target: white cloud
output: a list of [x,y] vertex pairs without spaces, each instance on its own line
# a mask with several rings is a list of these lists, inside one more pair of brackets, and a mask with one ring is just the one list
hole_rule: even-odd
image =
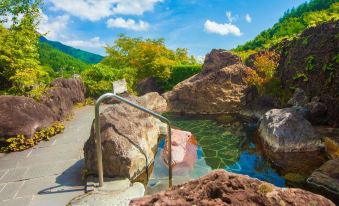
[[[13,22],[12,20],[13,16],[14,15],[8,14],[7,14],[3,16],[0,16],[0,20],[5,28],[10,28],[12,26]],[[17,21],[20,22],[23,17],[23,14],[20,13],[17,17],[18,18]]]
[[246,14],[245,19],[246,21],[250,23],[252,20],[251,16],[248,14]]
[[48,16],[41,12],[41,18],[38,27],[38,32],[44,35],[45,36],[49,39],[54,40],[59,40],[65,38],[63,35],[64,32],[69,22],[70,17],[67,15],[58,16],[53,18],[48,17]]
[[104,46],[105,45],[102,41],[101,43],[100,37],[95,37],[89,40],[71,40],[61,42],[63,43],[70,46],[80,48],[100,48]]
[[141,15],[145,12],[154,10],[154,5],[159,2],[161,2],[164,0],[71,0],[73,1],[65,0],[49,0],[53,5],[52,9],[57,10],[62,10],[74,16],[76,16],[82,19],[86,19],[92,21],[97,21],[103,18],[108,17],[112,15],[122,14],[123,15]]
[[128,19],[126,20],[120,17],[119,18],[111,19],[109,19],[106,23],[108,28],[119,28],[128,29],[132,30],[137,31],[147,30],[149,28],[149,24],[146,22],[140,20],[137,22],[131,19]]
[[220,24],[213,21],[207,20],[204,25],[205,32],[206,31],[210,33],[215,33],[221,35],[225,35],[232,34],[236,36],[241,36],[242,34],[239,28],[235,25],[230,23]]
[[226,11],[226,16],[229,22],[231,23],[236,20],[237,16],[232,16],[232,14],[229,10],[227,13]]

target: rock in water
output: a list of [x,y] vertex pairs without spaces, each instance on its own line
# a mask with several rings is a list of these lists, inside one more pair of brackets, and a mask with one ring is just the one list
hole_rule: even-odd
[[18,135],[23,135],[28,138],[31,138],[35,132],[43,128],[50,126],[53,122],[57,120],[57,115],[53,114],[51,110],[45,105],[38,102],[31,98],[20,96],[0,96],[0,137],[12,137]]
[[192,113],[197,113],[206,114],[236,112],[240,109],[241,103],[241,99],[244,95],[244,90],[246,86],[244,80],[246,66],[241,62],[240,58],[224,50],[216,50],[214,49],[207,55],[201,72],[182,82],[181,82],[174,87],[172,91],[166,92],[163,96],[167,99],[169,110],[173,112]]
[[[152,163],[157,149],[158,140],[160,132],[156,119],[147,114],[128,105],[122,103],[120,104],[116,104],[102,112],[100,115],[101,136],[102,140],[104,175],[108,177],[121,177],[128,178],[132,180],[143,174]],[[86,167],[91,174],[97,174],[97,165],[94,127],[92,124],[91,134],[84,147],[84,154]],[[151,109],[161,108],[165,106],[163,101],[162,101],[157,98],[163,98],[157,94],[148,95],[138,98],[130,98],[142,106]],[[156,99],[158,100],[151,103],[149,101]]]
[[196,180],[172,187],[166,191],[132,200],[130,205],[135,206],[168,205],[186,206],[193,205],[267,205],[293,205],[300,206],[311,205],[334,206],[334,204],[329,200],[323,197],[304,190],[298,189],[278,188],[271,184],[243,175],[231,173],[224,170],[216,170]]
[[263,141],[268,147],[271,151],[276,152],[304,152],[317,151],[323,147],[320,136],[315,131],[310,123],[299,113],[295,109],[291,108],[285,108],[283,109],[273,109],[266,112],[260,122],[259,131],[261,137]]
[[[193,136],[191,132],[184,131],[176,129],[172,129],[171,131],[172,135],[172,160],[173,172],[174,174],[179,173],[183,173],[192,170],[197,159],[197,142],[195,138]],[[165,164],[168,165],[168,142],[167,140],[162,154],[162,158]]]
[[315,170],[307,180],[307,184],[314,190],[317,192],[319,192],[332,200],[337,204],[339,204],[339,158],[331,160],[330,160],[323,164],[320,168]]

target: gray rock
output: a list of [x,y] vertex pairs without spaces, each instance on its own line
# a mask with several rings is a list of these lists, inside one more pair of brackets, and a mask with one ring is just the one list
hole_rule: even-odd
[[318,124],[322,123],[326,121],[327,110],[327,106],[323,103],[318,101],[312,101],[309,103],[305,105],[307,106],[305,106],[309,111],[310,112],[309,116],[309,120],[314,124]]
[[293,96],[287,103],[289,106],[303,106],[307,104],[309,100],[305,93],[305,91],[299,88],[297,88],[294,93]]
[[333,201],[337,204],[339,204],[339,158],[331,160],[330,160],[323,164],[320,168],[316,169],[306,181],[308,185],[311,189],[315,189],[315,191],[319,192],[327,197]]
[[298,113],[292,108],[286,108],[282,109],[273,109],[266,112],[260,122],[259,131],[261,137],[264,142],[269,148],[272,152],[297,152],[316,151],[323,147],[320,136],[315,131],[312,126],[302,115]]
[[136,86],[136,91],[141,95],[143,95],[150,92],[155,92],[162,93],[163,91],[162,87],[158,83],[156,79],[157,78],[152,77],[148,77],[140,81]]
[[[152,163],[154,159],[160,133],[159,124],[156,119],[147,114],[128,105],[122,103],[120,104],[116,104],[102,112],[100,116],[101,133],[103,152],[103,157],[104,175],[108,177],[119,177],[128,178],[132,180],[145,173],[145,172]],[[94,126],[92,125],[91,135],[85,144],[84,149],[85,164],[90,174],[97,174],[97,165]],[[157,93],[151,93],[139,98],[133,97],[133,100],[142,106],[154,110],[161,109],[167,104]]]
[[144,105],[147,108],[153,111],[161,113],[161,112],[165,112],[167,109],[167,103],[165,99],[156,92],[150,92],[138,98],[137,97],[137,101],[140,105]]
[[128,206],[131,199],[138,198],[143,196],[145,191],[144,185],[138,182],[132,184],[129,180],[123,179],[125,180],[117,180],[109,182],[105,182],[103,188],[97,188],[93,191],[77,197],[70,201],[69,206]]

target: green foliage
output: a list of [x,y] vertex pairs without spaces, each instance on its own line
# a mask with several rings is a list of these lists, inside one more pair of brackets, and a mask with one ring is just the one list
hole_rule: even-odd
[[268,81],[264,83],[263,88],[265,94],[268,95],[276,97],[278,97],[282,105],[285,105],[292,96],[292,93],[290,89],[283,89],[281,85],[281,81],[280,80],[276,78],[273,78]]
[[62,132],[63,132],[64,128],[64,124],[61,122],[54,122],[50,127],[44,128],[35,133],[32,138],[27,138],[23,135],[18,135],[14,137],[6,138],[0,138],[2,142],[0,142],[0,152],[8,152],[21,151],[29,148],[32,147],[42,140],[48,140],[53,136]]
[[175,85],[184,80],[200,72],[202,68],[202,66],[200,65],[176,65],[178,66],[173,66],[171,69],[171,73],[170,77],[166,80],[164,81],[160,81],[160,83],[163,87],[164,90],[167,91],[171,90]]
[[271,47],[279,43],[284,39],[290,39],[295,37],[302,32],[306,28],[315,26],[321,23],[334,20],[334,21],[339,20],[339,5],[338,0],[312,0],[309,2],[307,2],[299,6],[298,8],[287,11],[281,19],[273,27],[262,32],[252,40],[248,42],[243,45],[239,46],[235,49],[236,51],[253,50],[266,49]]
[[72,57],[88,64],[95,64],[100,62],[105,57],[95,54],[85,51],[68,46],[56,41],[50,41],[43,37],[40,37],[40,42],[43,43],[44,43]]
[[294,81],[295,80],[299,80],[300,79],[304,81],[305,82],[309,81],[308,80],[308,78],[306,74],[302,73],[297,73],[292,77]]
[[0,15],[3,17],[1,23],[9,21],[12,22],[9,29],[5,28],[0,24],[0,86],[0,90],[7,90],[9,94],[22,95],[30,95],[35,96],[50,80],[49,75],[40,64],[37,43],[39,35],[36,31],[38,22],[40,1],[26,1],[6,0],[0,2]]
[[113,91],[112,90],[112,81],[114,81],[125,78],[127,82],[128,86],[128,90],[132,93],[133,93],[133,89],[136,83],[135,79],[136,75],[135,69],[127,67],[122,69],[113,69],[103,64],[99,63],[84,71],[81,75],[88,90],[88,95],[91,97],[98,97],[104,93]]
[[84,70],[90,66],[86,63],[82,61],[64,53],[54,48],[48,44],[44,42],[39,42],[39,52],[40,60],[41,64],[49,67],[53,69],[54,72],[58,72],[60,76],[60,68],[64,68],[64,75],[68,76],[67,75],[67,74],[71,75],[73,71],[72,70],[73,67],[76,73],[80,73]]
[[252,50],[246,50],[244,51],[230,51],[235,55],[236,55],[240,57],[243,63],[246,63],[250,55],[254,54],[258,51]]
[[302,45],[306,46],[307,44],[308,46],[309,37],[307,37],[302,40]]
[[88,92],[91,97],[97,97],[106,92],[112,91],[112,81],[122,79],[126,79],[129,92],[134,93],[134,89],[136,84],[143,79],[149,77],[154,77],[167,88],[171,88],[179,81],[183,80],[194,74],[199,70],[200,72],[200,66],[196,66],[196,61],[193,56],[189,56],[186,49],[179,48],[175,51],[168,49],[165,45],[163,39],[153,39],[131,38],[121,34],[118,39],[114,42],[113,46],[107,46],[106,51],[108,55],[104,58],[102,62],[89,68],[82,72],[82,76],[88,89]]
[[265,89],[264,85],[273,78],[277,68],[279,59],[279,55],[273,51],[267,51],[263,53],[256,55],[254,61],[254,66],[255,70],[253,69],[249,69],[245,70],[246,74],[246,76],[245,80],[248,84],[256,86],[260,94],[264,94],[265,93]]
[[315,64],[315,60],[314,56],[310,55],[312,56],[307,57],[306,62],[306,70],[309,71],[313,71]]
[[[165,47],[163,39],[154,39],[156,40],[148,39],[144,40],[140,38],[131,38],[123,35],[119,35],[121,36],[117,39],[112,47],[106,47],[106,51],[108,55],[101,63],[116,69],[122,69],[128,67],[135,68],[137,72],[137,79],[141,80],[147,77],[152,76],[156,77],[160,79],[167,79],[170,75],[170,68],[176,64],[176,57],[174,52]],[[182,55],[182,52],[179,52],[180,56]]]

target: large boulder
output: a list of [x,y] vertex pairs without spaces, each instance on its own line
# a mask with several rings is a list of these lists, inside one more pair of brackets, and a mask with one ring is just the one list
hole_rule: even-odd
[[323,147],[320,135],[316,133],[310,122],[309,122],[299,113],[293,108],[285,108],[283,109],[272,109],[265,113],[260,122],[259,131],[261,137],[265,145],[267,145],[270,150],[274,152],[304,152],[317,151]]
[[328,109],[324,119],[326,123],[334,127],[338,127],[339,123],[339,74],[338,49],[339,41],[338,37],[339,29],[339,21],[329,21],[322,24],[304,30],[300,36],[289,41],[284,42],[280,49],[282,55],[281,55],[278,68],[277,69],[277,75],[281,82],[283,89],[298,88],[303,89],[308,97],[318,96]]
[[320,124],[325,123],[327,110],[327,105],[322,102],[319,101],[321,100],[317,97],[313,97],[311,102],[307,103],[305,106],[309,111],[309,119],[312,124]]
[[85,100],[85,93],[86,91],[83,82],[79,79],[71,79],[57,78],[50,84],[51,88],[47,90],[41,99],[41,102],[51,109],[54,114],[58,116],[58,120],[62,119],[71,113],[72,109],[74,103],[81,102]]
[[294,205],[298,206],[311,205],[334,206],[334,204],[329,200],[323,197],[304,190],[298,189],[280,188],[268,183],[243,175],[231,173],[224,170],[216,170],[196,180],[172,187],[166,191],[132,200],[130,204],[131,206],[170,205],[186,206],[193,205],[274,205]]
[[169,111],[175,112],[190,113],[212,114],[217,113],[230,113],[237,112],[240,108],[241,104],[241,100],[244,95],[244,90],[246,87],[244,79],[246,66],[241,62],[240,58],[225,50],[216,50],[214,49],[206,56],[202,71],[201,72],[178,84],[170,91],[163,94],[168,103]]
[[320,168],[316,169],[306,181],[308,186],[313,190],[317,192],[319,192],[332,200],[337,204],[339,204],[339,158],[331,160],[330,160],[323,164]]
[[153,111],[161,113],[167,111],[167,103],[165,99],[156,92],[150,92],[136,99],[137,103],[138,103]]
[[[128,105],[121,103],[105,109],[100,115],[100,127],[102,142],[102,147],[104,175],[108,177],[121,177],[128,178],[132,180],[145,173],[145,172],[152,163],[154,159],[160,133],[159,127],[156,119],[147,114]],[[86,142],[84,148],[85,165],[90,173],[97,174],[97,164],[95,138],[94,125],[92,125],[90,136]],[[150,97],[147,95],[146,97],[132,98],[137,103],[149,109],[161,108],[154,103],[158,102],[164,103],[155,97],[156,102],[151,103],[144,100]],[[151,94],[151,96],[156,96],[156,94]],[[149,99],[149,101],[153,101],[155,99]]]
[[22,96],[0,96],[0,137],[12,137],[18,135],[23,135],[27,138],[31,138],[35,132],[43,128],[50,126],[53,122],[57,120],[57,115],[53,114],[51,110],[45,105],[35,101],[34,99]]
[[147,93],[154,92],[162,93],[163,91],[162,87],[161,87],[157,81],[157,79],[153,77],[150,77],[146,78],[137,83],[136,87],[136,91],[141,95],[143,95]]

